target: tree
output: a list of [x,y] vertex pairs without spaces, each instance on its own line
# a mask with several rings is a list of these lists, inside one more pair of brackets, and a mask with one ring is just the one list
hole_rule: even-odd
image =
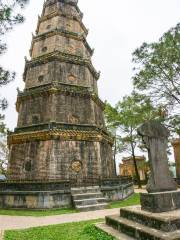
[[7,175],[7,171],[8,155],[8,151],[9,153],[6,139],[6,135],[5,134],[1,134],[0,139],[0,175],[8,176]]
[[114,108],[110,104],[106,103],[105,115],[107,123],[109,130],[116,129],[117,133],[117,139],[116,137],[117,147],[116,146],[117,152],[128,152],[132,156],[134,164],[136,176],[138,183],[139,188],[141,188],[141,183],[140,179],[137,165],[136,160],[136,152],[137,148],[142,148],[142,145],[140,144],[141,140],[137,133],[137,128],[145,121],[155,118],[158,114],[157,110],[155,110],[151,103],[150,99],[142,95],[133,92],[130,96],[125,96],[122,101],[118,102]]
[[158,42],[149,44],[143,43],[141,47],[135,50],[133,54],[133,61],[136,65],[135,69],[135,74],[133,78],[134,85],[136,90],[150,97],[153,102],[155,106],[163,106],[171,112],[171,116],[169,120],[170,125],[176,126],[176,131],[179,131],[180,127],[180,119],[179,115],[180,103],[180,23],[178,23],[177,26],[171,29],[162,36]]
[[[24,17],[21,14],[17,13],[18,7],[23,8],[24,6],[28,1],[29,0],[8,0],[10,1],[5,0],[1,0],[0,3],[0,56],[5,53],[6,49],[7,51],[7,46],[4,42],[4,37],[7,32],[12,29],[15,24],[21,23],[24,21]],[[15,78],[15,72],[11,73],[7,70],[5,70],[1,65],[0,68],[0,87],[6,85]],[[7,106],[8,105],[6,99],[0,99],[0,110],[4,110]],[[2,123],[3,118],[2,114],[0,114],[0,118],[1,122]]]

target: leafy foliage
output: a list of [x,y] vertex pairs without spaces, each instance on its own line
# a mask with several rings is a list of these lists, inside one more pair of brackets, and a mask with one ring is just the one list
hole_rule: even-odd
[[0,142],[0,175],[5,175],[6,177],[7,173],[7,169],[8,157],[8,151],[9,153],[6,139],[6,135],[3,135],[3,137],[1,133]]
[[137,167],[136,160],[135,155],[136,157],[136,151],[137,147],[142,148],[144,147],[140,144],[141,140],[137,133],[137,128],[144,122],[157,117],[159,118],[159,111],[154,108],[150,99],[143,95],[134,92],[129,96],[125,96],[122,101],[118,102],[114,108],[110,104],[106,103],[105,118],[106,116],[107,125],[110,131],[112,131],[112,129],[116,129],[117,135],[116,133],[117,151],[118,153],[122,152],[126,152],[132,156],[134,163],[136,175],[138,182],[140,188],[140,180]]
[[[5,53],[6,49],[7,51],[7,46],[5,42],[4,41],[5,34],[16,24],[24,22],[24,18],[21,14],[17,13],[18,7],[23,8],[28,1],[29,0],[8,0],[10,1],[5,0],[1,0],[0,3],[0,56]],[[15,72],[11,73],[7,70],[0,66],[0,87],[6,85],[10,82],[15,78]],[[0,99],[0,110],[4,110],[7,106],[8,105],[6,99]],[[1,123],[3,119],[3,114],[0,114]]]
[[163,35],[157,43],[151,43],[149,44],[145,43],[133,53],[133,61],[136,65],[135,69],[135,75],[133,78],[135,88],[140,92],[145,94],[150,97],[153,102],[155,106],[162,106],[168,110],[171,115],[169,120],[169,124],[174,127],[176,126],[176,131],[179,131],[180,127],[180,118],[178,117],[180,114],[179,110],[180,108],[180,22],[175,27],[171,29]]
[[139,137],[137,134],[137,128],[145,121],[147,121],[156,117],[159,117],[159,111],[154,108],[149,98],[148,98],[143,95],[138,94],[134,92],[133,91],[132,95],[123,97],[123,100],[118,102],[115,107],[113,107],[108,103],[106,103],[105,115],[108,129],[112,132],[112,129],[116,129],[116,131],[120,134],[117,134],[117,142],[119,142],[118,147],[118,152],[124,152],[132,153],[132,144],[134,149],[135,149],[139,142]]

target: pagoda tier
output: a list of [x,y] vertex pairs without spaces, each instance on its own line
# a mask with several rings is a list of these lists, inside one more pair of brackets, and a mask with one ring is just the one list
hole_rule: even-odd
[[19,113],[17,127],[14,132],[9,134],[8,138],[8,142],[10,150],[9,163],[9,178],[14,180],[27,179],[31,180],[48,179],[70,179],[76,177],[80,179],[85,178],[112,177],[115,175],[115,167],[112,158],[112,147],[113,141],[106,131],[103,113],[104,107],[104,103],[99,99],[98,94],[97,81],[99,78],[99,74],[92,65],[91,58],[93,52],[86,39],[88,32],[82,21],[83,15],[77,5],[77,0],[49,0],[44,3],[42,15],[38,20],[38,24],[36,32],[36,36],[33,36],[30,52],[31,60],[26,60],[24,75],[25,88],[23,92],[19,91],[16,106],[18,113]]

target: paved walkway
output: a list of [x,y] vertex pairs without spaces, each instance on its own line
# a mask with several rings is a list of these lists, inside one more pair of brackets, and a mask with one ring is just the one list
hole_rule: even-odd
[[[19,229],[23,229],[33,227],[43,226],[59,224],[73,222],[77,222],[81,221],[92,220],[100,218],[104,218],[105,216],[110,215],[119,214],[119,208],[117,209],[110,209],[102,210],[87,212],[75,213],[71,214],[67,214],[55,216],[38,217],[34,217],[8,216],[0,216],[0,231],[2,230]],[[0,239],[1,240],[1,236]]]
[[0,240],[3,240],[4,231],[0,230]]
[[[1,230],[19,229],[23,229],[32,227],[36,227],[43,226],[59,224],[73,222],[77,222],[81,221],[92,220],[100,218],[104,218],[109,215],[119,214],[119,208],[115,209],[108,209],[95,211],[78,213],[68,214],[53,216],[37,217],[17,216],[0,216],[0,240],[1,240]],[[141,190],[135,189],[135,192],[145,192],[144,188]]]

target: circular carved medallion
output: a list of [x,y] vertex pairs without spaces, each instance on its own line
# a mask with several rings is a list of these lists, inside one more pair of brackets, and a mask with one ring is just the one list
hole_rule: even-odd
[[79,173],[81,171],[82,167],[82,163],[81,162],[77,160],[78,161],[74,161],[71,166],[71,168],[74,172]]

